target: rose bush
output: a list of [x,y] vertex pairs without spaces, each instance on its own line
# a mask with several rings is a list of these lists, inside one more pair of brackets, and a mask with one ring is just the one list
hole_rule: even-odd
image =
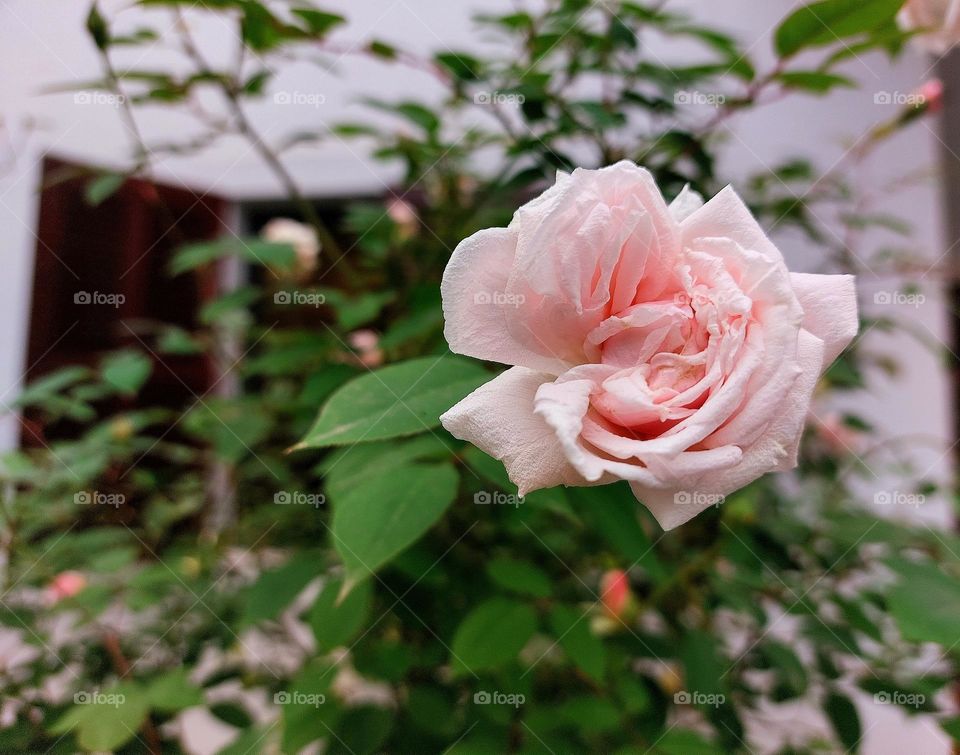
[[558,485],[593,485],[625,480],[666,530],[679,526],[724,496],[768,472],[793,468],[812,392],[820,374],[850,342],[858,330],[853,276],[788,273],[782,256],[731,187],[706,204],[687,188],[668,208],[650,172],[627,161],[602,169],[560,174],[554,187],[519,209],[508,228],[481,230],[458,245],[446,270],[442,290],[447,339],[454,352],[514,366],[464,399],[441,418],[447,430],[504,462],[521,494]]

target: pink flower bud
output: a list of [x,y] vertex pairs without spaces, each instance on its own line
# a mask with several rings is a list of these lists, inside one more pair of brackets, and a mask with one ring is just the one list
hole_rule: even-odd
[[944,86],[941,80],[934,78],[923,83],[918,92],[922,98],[928,112],[933,113],[939,113],[943,108],[943,104]]
[[618,617],[622,616],[628,605],[631,596],[629,582],[627,575],[623,570],[616,569],[605,572],[602,577],[600,585],[601,593],[600,597],[604,607],[611,616]]
[[358,357],[361,363],[369,368],[379,367],[383,362],[383,353],[379,346],[379,335],[375,332],[368,329],[355,331],[348,336],[349,345],[358,352]]
[[56,575],[48,586],[48,593],[53,603],[72,597],[80,593],[87,586],[87,579],[82,573],[75,571],[66,571]]

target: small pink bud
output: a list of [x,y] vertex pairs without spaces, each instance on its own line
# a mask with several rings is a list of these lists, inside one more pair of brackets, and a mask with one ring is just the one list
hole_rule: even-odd
[[939,113],[943,108],[944,86],[942,80],[934,78],[923,83],[918,92],[921,97],[928,112],[933,113]]
[[48,592],[51,598],[51,602],[55,602],[72,597],[80,593],[87,586],[87,579],[82,573],[75,571],[66,571],[56,575],[48,586]]
[[419,226],[419,220],[416,211],[412,205],[400,198],[394,198],[387,203],[387,214],[393,222],[398,228],[403,239],[407,239],[415,235]]
[[629,582],[627,575],[623,570],[615,569],[606,572],[602,577],[600,585],[601,591],[600,597],[605,609],[611,616],[620,617],[626,609],[631,596]]
[[379,346],[379,335],[375,332],[368,329],[354,331],[349,335],[348,339],[350,346],[358,352],[358,357],[361,363],[367,367],[372,368],[380,366],[383,362],[383,353]]

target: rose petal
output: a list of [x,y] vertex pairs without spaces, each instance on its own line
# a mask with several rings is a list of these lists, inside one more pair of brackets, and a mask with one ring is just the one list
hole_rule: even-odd
[[692,190],[688,183],[668,207],[675,220],[679,223],[683,221],[699,209],[704,205],[703,197],[697,192]]
[[465,239],[456,247],[444,272],[441,288],[445,325],[444,334],[452,351],[466,356],[560,374],[568,366],[553,356],[531,351],[511,337],[507,323],[508,317],[516,317],[517,307],[505,300],[508,276],[515,257],[517,234],[512,229],[494,228],[480,231]]
[[576,471],[567,459],[555,432],[541,417],[534,413],[534,398],[540,386],[553,380],[551,375],[530,370],[523,367],[515,367],[504,372],[469,395],[439,418],[442,424],[455,437],[469,442],[504,463],[511,481],[518,487],[520,495],[542,488],[554,487],[561,484],[581,486],[589,484]]
[[[820,339],[805,331],[801,331],[798,341],[798,359],[802,369],[790,389],[778,404],[779,409],[764,433],[753,446],[745,449],[740,463],[728,469],[702,475],[681,489],[676,487],[656,488],[632,481],[631,487],[635,495],[651,512],[665,530],[670,530],[688,521],[716,502],[716,496],[724,496],[744,486],[770,471],[783,471],[796,465],[798,447],[811,397],[823,364],[824,344]],[[689,503],[677,503],[676,493],[685,493]]]
[[824,364],[829,366],[851,342],[858,332],[859,324],[854,277],[849,275],[822,275],[791,273],[791,282],[804,313],[803,328],[821,339],[825,345]]
[[727,186],[698,210],[685,219],[680,225],[684,246],[695,246],[694,241],[699,238],[726,238],[731,239],[747,250],[760,253],[770,261],[783,263],[782,255],[775,245],[771,242],[750,211],[731,186]]

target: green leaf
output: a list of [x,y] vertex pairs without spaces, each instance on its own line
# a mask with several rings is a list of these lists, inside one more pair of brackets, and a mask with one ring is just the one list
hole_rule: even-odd
[[426,460],[440,460],[450,456],[450,450],[442,439],[432,434],[427,434],[406,440],[377,442],[359,444],[336,450],[327,457],[318,468],[325,475],[324,488],[335,504],[355,486],[362,485],[370,479],[370,469],[375,465],[378,475],[383,476],[391,470],[408,465],[412,462]]
[[309,614],[309,622],[317,642],[318,652],[325,653],[347,643],[362,627],[368,615],[372,596],[372,590],[368,581],[359,585],[338,603],[338,598],[343,586],[343,579],[330,579],[325,584]]
[[825,94],[837,87],[855,88],[856,84],[850,78],[818,71],[793,71],[779,74],[777,78],[786,88],[803,90],[818,94]]
[[147,698],[142,689],[133,683],[123,683],[104,691],[80,691],[75,698],[78,702],[50,727],[50,734],[59,735],[75,730],[77,743],[84,749],[90,751],[113,751],[135,738],[147,715],[149,707]]
[[549,619],[551,628],[559,643],[574,664],[590,676],[599,682],[603,680],[605,664],[605,649],[602,641],[590,631],[590,616],[584,616],[583,612],[568,606],[558,605],[551,611]]
[[822,0],[800,8],[789,16],[775,32],[775,45],[777,53],[782,57],[790,57],[805,48],[832,44],[854,35],[871,32],[883,26],[893,18],[903,5],[903,0]]
[[98,7],[98,3],[94,1],[91,6],[86,19],[86,28],[96,46],[100,50],[106,50],[110,43],[110,37],[107,22],[100,12]]
[[383,752],[383,744],[388,738],[394,722],[394,713],[391,709],[371,706],[364,706],[349,709],[342,718],[335,729],[335,735],[330,738],[328,748],[324,751],[329,755],[370,755],[376,752]]
[[847,696],[836,693],[829,693],[824,700],[823,708],[839,739],[847,751],[856,753],[862,734],[862,729],[858,713],[854,705]]
[[119,392],[125,394],[135,394],[142,386],[150,376],[152,369],[152,360],[145,355],[134,351],[123,351],[106,358],[101,366],[103,380]]
[[335,27],[346,22],[346,20],[343,16],[307,8],[293,8],[291,13],[306,22],[308,28],[312,35],[317,36],[322,36],[326,34]]
[[166,713],[173,713],[191,707],[203,704],[203,697],[199,689],[189,681],[187,669],[176,669],[160,676],[151,682],[146,691],[146,695],[150,708]]
[[665,576],[664,568],[657,558],[650,540],[639,521],[640,506],[626,484],[616,484],[599,487],[579,489],[572,488],[567,491],[576,503],[577,511],[587,522],[601,534],[615,552],[627,559],[628,563],[636,563],[646,569],[654,580],[658,581]]
[[688,729],[671,728],[660,738],[649,752],[653,755],[702,755],[706,753],[717,752],[716,745],[703,737],[703,735]]
[[465,53],[459,52],[440,53],[434,57],[437,64],[448,71],[457,79],[465,81],[475,81],[481,76],[482,70],[482,65],[478,59]]
[[302,551],[293,557],[288,563],[276,569],[262,573],[256,582],[248,589],[241,624],[244,626],[267,619],[274,619],[283,611],[317,574],[320,557],[313,551]]
[[342,495],[335,505],[332,532],[334,546],[344,561],[348,577],[343,589],[347,591],[368,577],[417,540],[436,523],[455,498],[459,481],[457,472],[447,464],[415,464],[392,470],[386,474],[371,476],[368,480]]
[[723,694],[724,688],[721,680],[726,669],[719,657],[717,640],[711,635],[705,632],[695,630],[687,633],[681,640],[679,655],[685,671],[684,676],[687,692],[698,696]]
[[936,565],[928,563],[921,564],[899,561],[891,564],[902,580],[892,588],[888,596],[888,609],[907,640],[935,642],[946,647],[953,647],[960,638],[960,625],[957,620],[960,615],[960,584],[946,576]]
[[536,630],[536,616],[532,608],[520,602],[501,598],[493,598],[482,604],[469,613],[457,629],[452,643],[451,662],[456,672],[467,673],[496,668],[514,659]]
[[552,593],[552,585],[549,578],[542,570],[527,562],[505,557],[501,557],[488,562],[486,570],[488,575],[499,586],[508,591],[537,598],[546,598]]
[[805,667],[793,650],[785,644],[768,639],[759,649],[769,665],[775,672],[779,687],[775,694],[778,701],[800,696],[807,690],[807,675]]
[[227,256],[234,255],[249,262],[273,267],[290,268],[295,264],[296,256],[293,247],[289,244],[267,242],[257,238],[230,238],[187,245],[178,250],[169,263],[169,269],[172,275],[178,275]]
[[390,366],[354,379],[334,393],[324,407],[315,424],[296,448],[316,448],[411,435],[438,427],[440,415],[488,379],[490,375],[476,363],[453,357],[427,357]]
[[124,184],[126,177],[121,174],[108,173],[97,177],[89,182],[85,188],[85,199],[89,205],[95,207],[99,205],[111,196]]
[[954,740],[960,743],[960,716],[943,720],[940,723],[942,729]]

